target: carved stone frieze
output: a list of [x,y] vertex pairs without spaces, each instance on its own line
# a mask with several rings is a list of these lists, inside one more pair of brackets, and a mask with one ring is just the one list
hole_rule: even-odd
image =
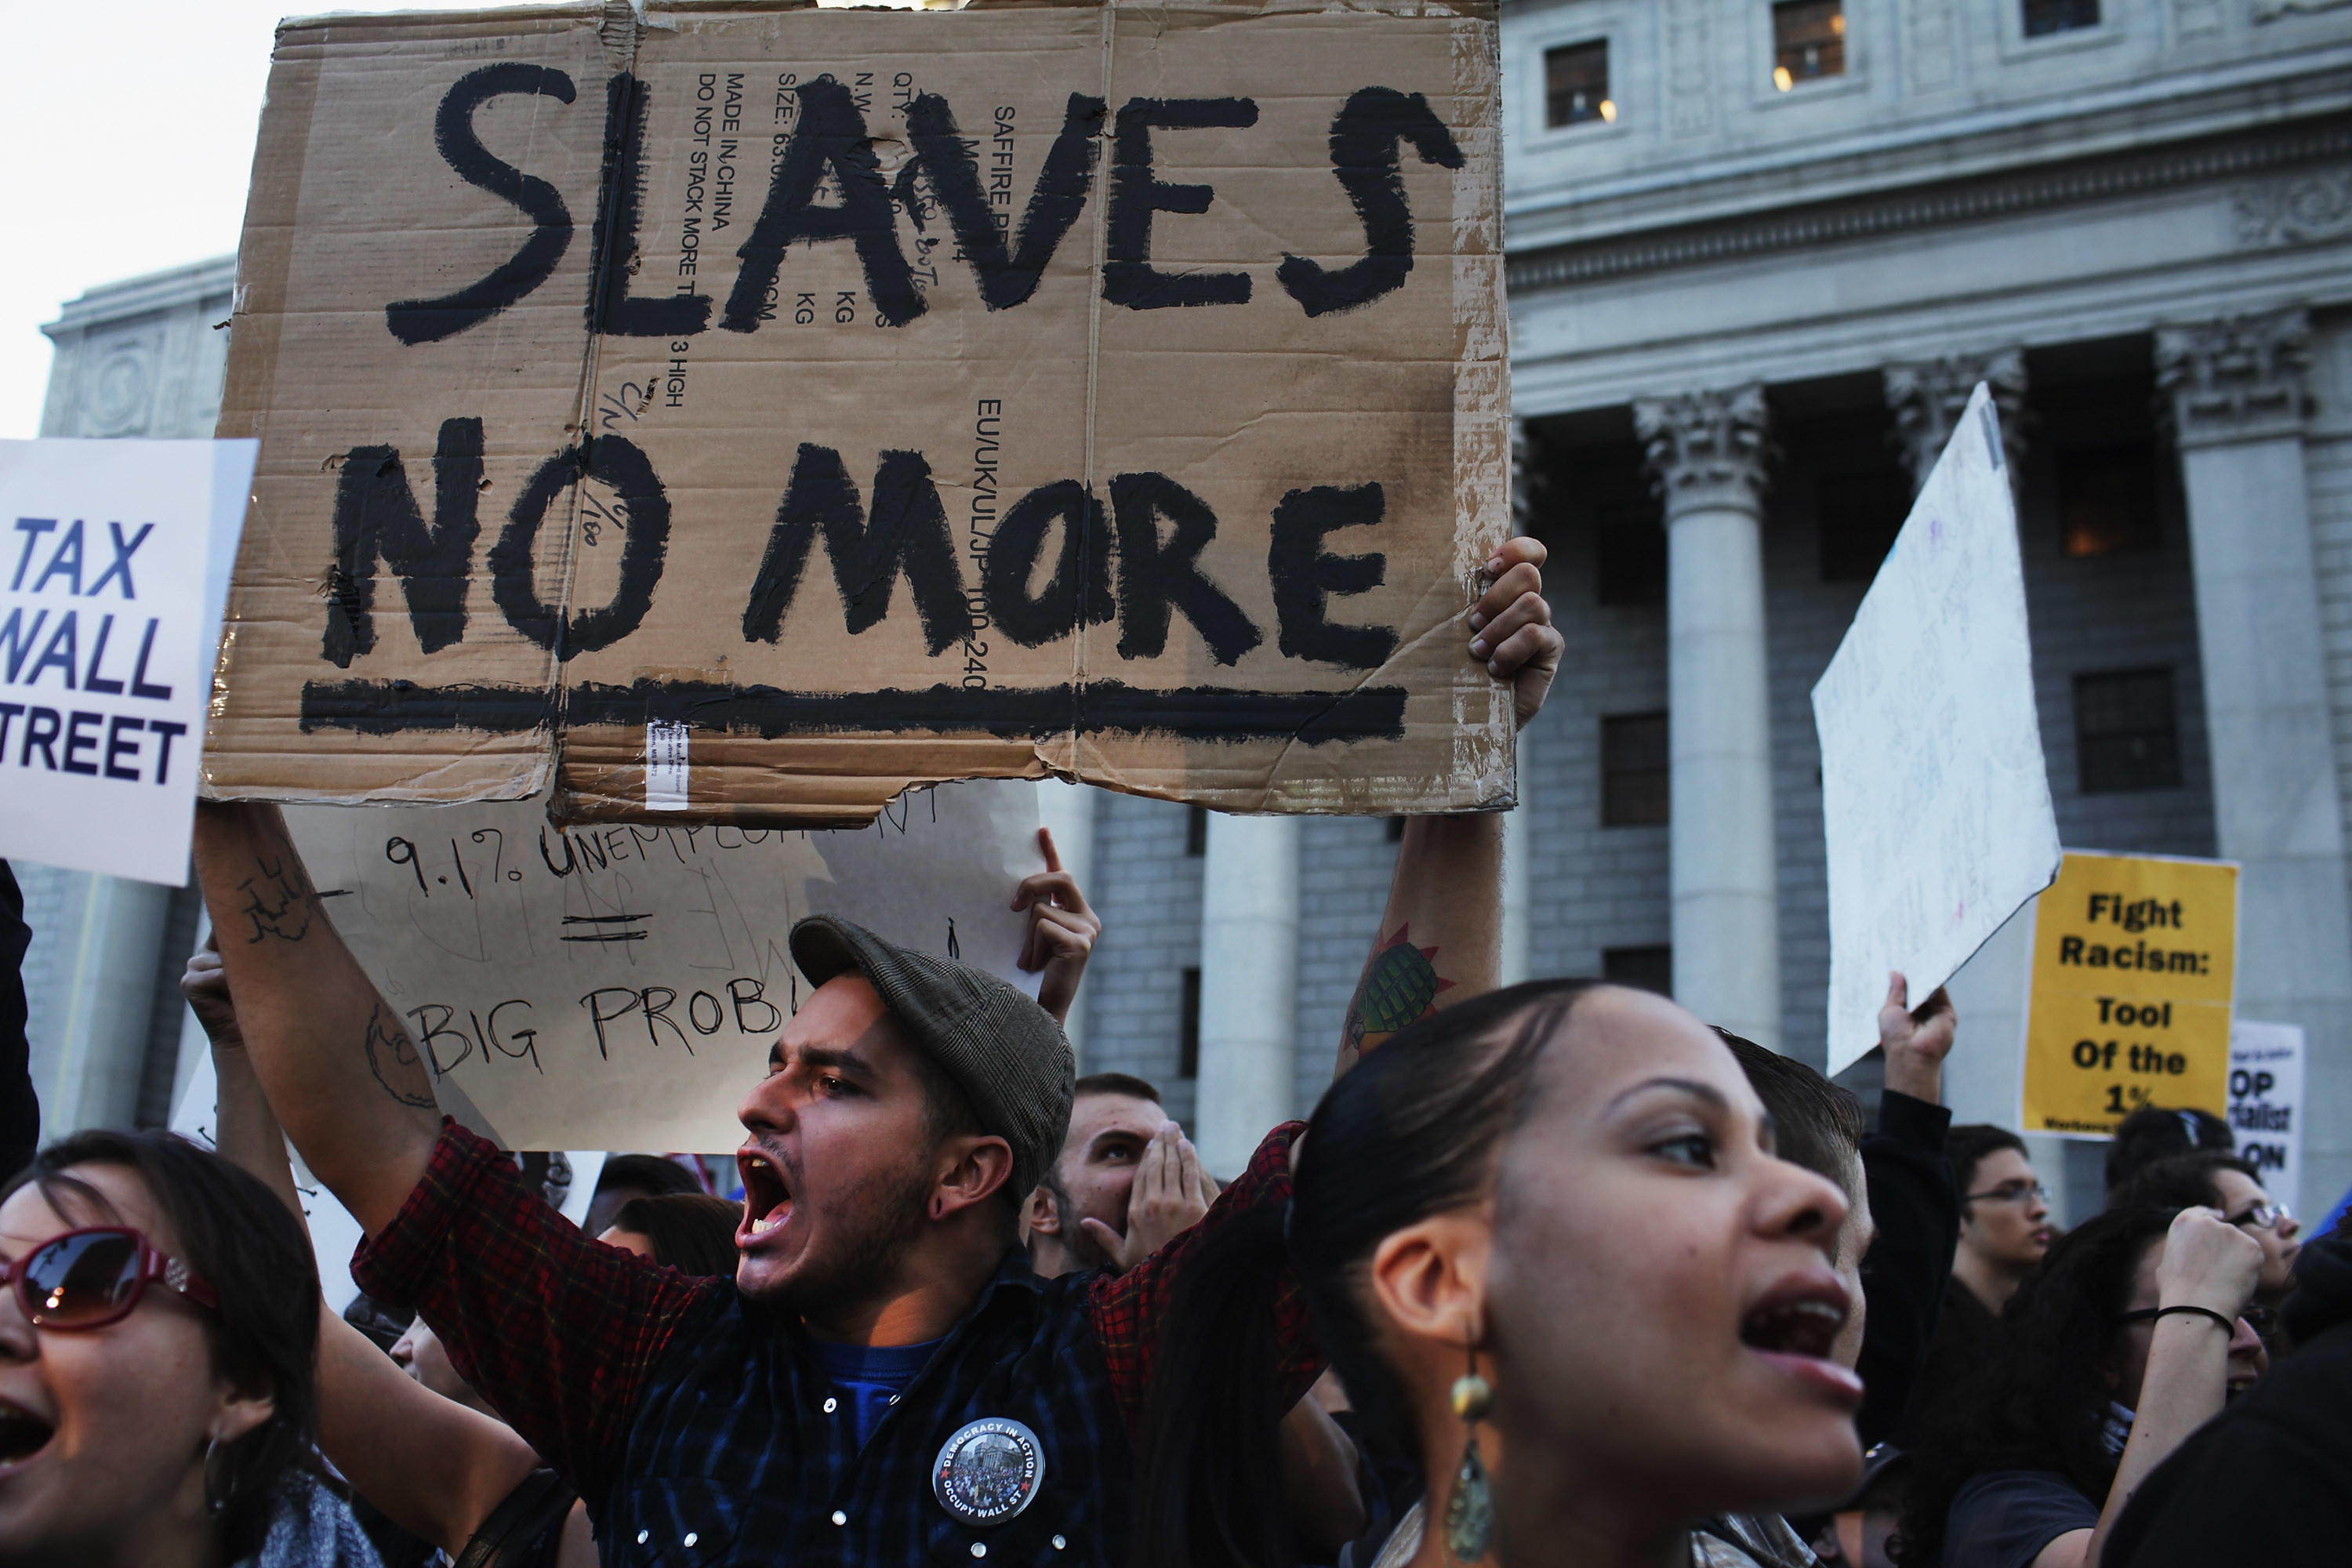
[[2310,362],[2308,312],[2299,308],[2264,314],[2239,316],[2215,321],[2159,327],[2156,338],[2158,383],[2169,400],[2169,410],[2179,444],[2189,446],[2291,437],[2300,434],[2307,405],[2305,376]]
[[1689,510],[1727,507],[1760,512],[1769,454],[1767,404],[1759,383],[1727,390],[1681,395],[1668,398],[1638,400],[1633,405],[1636,431],[1644,447],[1647,465],[1664,498],[1669,520]]
[[2352,237],[2352,165],[2262,181],[2241,187],[2232,195],[2234,237],[2240,245],[2251,247],[2280,246]]

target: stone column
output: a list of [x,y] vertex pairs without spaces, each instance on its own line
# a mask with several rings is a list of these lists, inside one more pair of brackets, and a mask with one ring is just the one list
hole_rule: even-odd
[[1979,381],[1987,382],[1998,416],[2011,482],[2016,485],[2024,451],[2027,376],[2022,349],[2011,347],[1985,353],[1953,355],[1932,360],[1894,363],[1883,368],[1884,396],[1896,418],[1897,432],[1915,491],[1923,487]]
[[1781,1034],[1773,791],[1760,534],[1766,458],[1766,406],[1760,384],[1634,404],[1635,424],[1664,500],[1669,542],[1669,608],[1672,933],[1676,998],[1706,1020],[1777,1050]]
[[[1051,831],[1059,858],[1091,904],[1100,896],[1093,879],[1095,825],[1098,793],[1095,787],[1048,778],[1035,784],[1041,826]],[[1065,1029],[1083,1065],[1085,1023],[1089,1003],[1089,987],[1082,983]]]
[[2302,447],[2309,321],[2301,309],[2159,330],[2156,340],[2159,381],[2170,401],[2187,497],[2219,854],[2242,864],[2236,1011],[2241,1017],[2303,1024],[2309,1038],[2305,1191],[2315,1202],[2332,1199],[2352,1178],[2352,911],[2347,911],[2342,800],[2335,757],[2307,483]]
[[37,906],[55,911],[47,931],[36,921],[36,939],[26,963],[33,1082],[40,1102],[44,1142],[87,1127],[132,1125],[145,1062],[162,945],[173,889],[130,879],[61,870],[18,862],[14,868],[25,888],[29,916]]
[[1239,1175],[1265,1131],[1293,1114],[1296,1093],[1297,961],[1299,921],[1298,868],[1300,824],[1297,816],[1238,816],[1212,812],[1209,818],[1202,885],[1199,1068],[1194,1136],[1203,1162],[1220,1180]]

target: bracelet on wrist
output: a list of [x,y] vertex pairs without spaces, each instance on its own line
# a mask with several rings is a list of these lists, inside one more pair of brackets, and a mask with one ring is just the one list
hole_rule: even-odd
[[2233,1338],[2236,1331],[2236,1319],[2212,1309],[2197,1305],[2179,1304],[2141,1310],[2124,1314],[2120,1321],[2126,1323],[2140,1321],[2153,1322],[2168,1316],[2197,1316],[2210,1320]]

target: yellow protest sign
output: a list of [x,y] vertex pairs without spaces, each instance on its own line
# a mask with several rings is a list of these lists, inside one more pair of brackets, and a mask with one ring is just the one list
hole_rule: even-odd
[[2058,878],[2037,902],[2021,1121],[2026,1131],[2105,1138],[2128,1111],[2147,1105],[2225,1109],[2234,983],[2239,868],[2221,861],[2067,851]]

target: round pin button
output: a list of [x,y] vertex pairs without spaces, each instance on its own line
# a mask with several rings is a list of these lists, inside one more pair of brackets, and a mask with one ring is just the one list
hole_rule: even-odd
[[649,1530],[641,1530],[636,1538],[636,1543],[642,1545],[647,1542],[650,1533]]
[[824,1413],[829,1414],[835,1412],[838,1403],[836,1398],[829,1396],[824,1401],[823,1409]]
[[1051,1543],[1056,1551],[1066,1550],[1067,1545],[1066,1538],[1058,1533],[1051,1537]]
[[1035,1499],[1046,1467],[1044,1446],[1031,1427],[1008,1418],[982,1418],[959,1428],[940,1449],[931,1469],[935,1497],[946,1510],[964,1523],[986,1526],[1001,1524],[1022,1512]]
[[987,1549],[985,1543],[978,1542],[971,1542],[971,1552],[974,1558],[983,1558],[987,1553]]
[[690,1531],[684,1536],[682,1544],[689,1549],[697,1544],[698,1538],[698,1533]]
[[846,1526],[847,1517],[845,1511],[835,1510],[831,1514],[831,1521],[836,1526]]

